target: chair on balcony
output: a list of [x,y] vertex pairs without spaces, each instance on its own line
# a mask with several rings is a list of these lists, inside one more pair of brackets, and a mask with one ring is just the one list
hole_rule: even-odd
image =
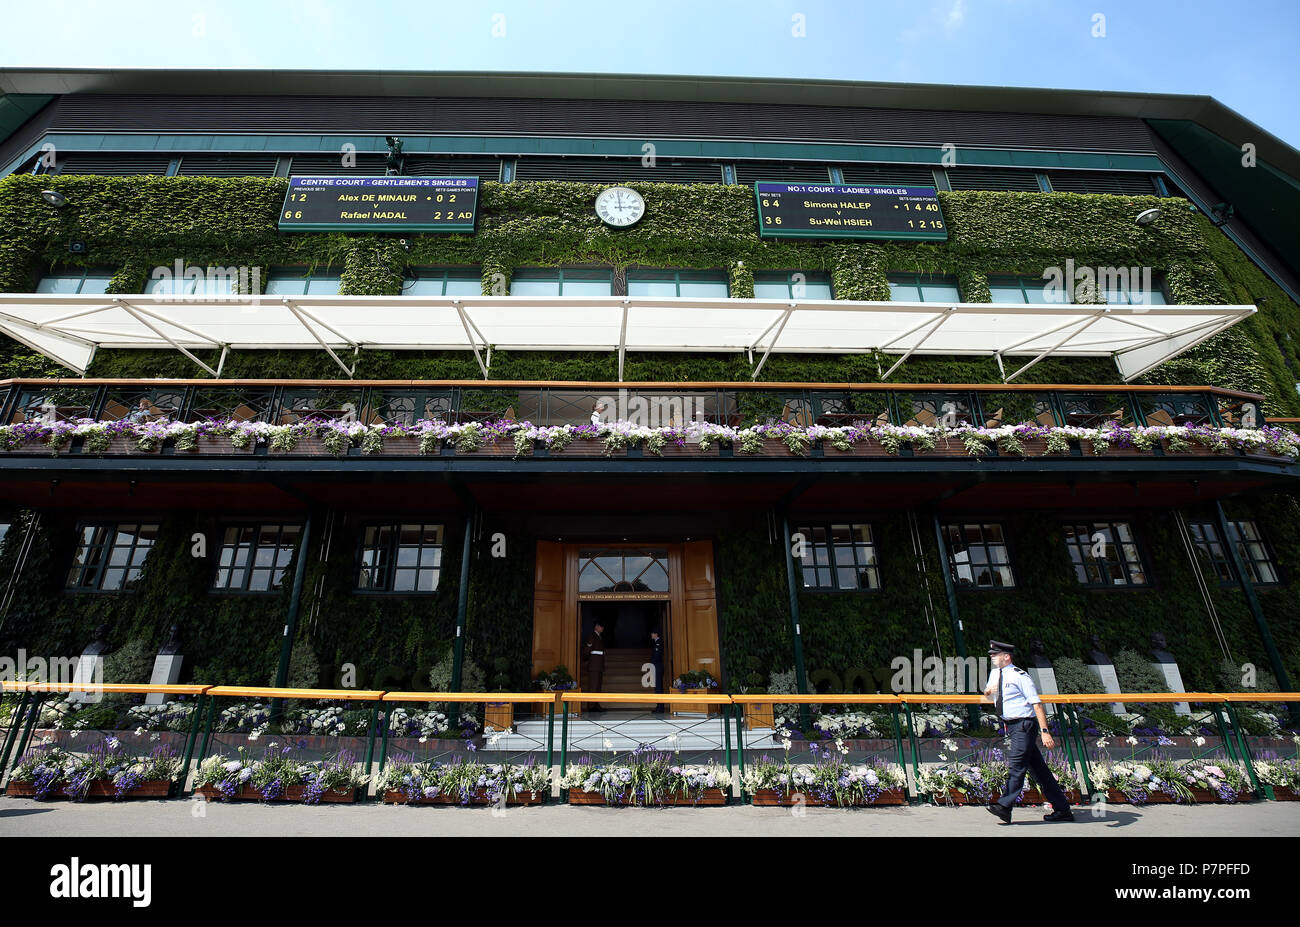
[[1004,408],[999,408],[990,418],[985,421],[984,427],[989,428],[995,428],[999,427],[1003,424]]
[[936,416],[927,409],[923,408],[915,411],[913,418],[906,422],[904,426],[911,427],[923,426],[926,427],[932,427],[936,426],[937,422]]
[[1158,409],[1145,415],[1148,424],[1152,425],[1172,427],[1177,424],[1170,414],[1164,409]]
[[1035,421],[1040,425],[1048,427],[1054,427],[1056,424],[1055,416],[1052,412],[1048,411],[1037,414]]
[[795,408],[788,401],[784,404],[781,416],[781,421],[787,423],[807,427],[813,424],[813,419],[810,410],[801,407]]

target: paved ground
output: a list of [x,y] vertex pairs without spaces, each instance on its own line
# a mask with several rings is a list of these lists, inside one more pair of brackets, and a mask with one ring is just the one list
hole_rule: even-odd
[[621,809],[552,805],[530,808],[510,808],[495,816],[491,809],[442,807],[261,805],[256,803],[208,804],[186,800],[87,803],[47,802],[0,797],[0,836],[537,836],[1052,836],[1300,836],[1300,803],[1260,803],[1238,806],[1110,806],[1096,818],[1089,809],[1077,809],[1074,824],[1045,824],[1038,812],[1016,809],[1011,827],[1000,824],[982,808],[945,808],[926,806],[846,810],[811,808],[798,816],[789,809],[736,806],[717,808]]

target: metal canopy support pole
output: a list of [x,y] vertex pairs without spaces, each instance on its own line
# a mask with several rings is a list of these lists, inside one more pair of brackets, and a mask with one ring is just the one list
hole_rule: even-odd
[[[970,693],[971,689],[963,627],[960,618],[954,584],[948,562],[942,530],[937,510],[932,510],[931,514],[939,560],[939,565],[944,581],[955,647],[963,668],[963,692]],[[968,719],[972,727],[977,727],[979,723],[979,705],[968,705]]]
[[624,374],[626,350],[626,340],[628,319],[629,313],[628,300],[624,300],[623,304],[618,353],[618,379],[621,383],[624,379]]
[[791,304],[789,308],[785,311],[773,336],[771,341],[765,350],[761,359],[752,374],[751,379],[756,380],[771,352],[776,345],[784,329],[796,307],[795,304]]
[[[308,321],[308,316],[287,298],[282,301],[286,307],[317,342],[349,377],[353,376],[355,368],[350,369],[324,340]],[[343,340],[347,341],[354,347],[358,346],[345,338]],[[333,334],[339,334],[330,329]]]
[[[786,566],[792,640],[798,693],[808,694],[808,685],[801,637],[800,616],[798,600],[798,593],[788,513],[782,510],[782,533]],[[800,725],[806,730],[811,727],[809,708],[806,704],[800,704]]]
[[1086,320],[1079,328],[1041,352],[1030,361],[1021,367],[1008,377],[1005,378],[1005,382],[1009,382],[1035,365],[1044,358],[1052,354],[1059,348],[1086,330],[1106,315],[1110,310],[1103,309]]
[[[459,299],[452,300],[453,306],[459,317],[467,339],[485,380],[489,378],[488,369],[479,350],[478,342],[471,330],[471,323]],[[473,331],[477,331],[476,325]]]
[[[143,314],[134,307],[123,301],[119,301],[122,308],[126,310],[130,315],[196,364],[215,377],[220,376],[212,367],[200,360],[186,348],[164,333],[147,319]],[[213,341],[213,347],[221,343]],[[174,321],[168,323],[175,325]]]
[[[1291,683],[1249,576],[1246,571],[1235,541],[1229,532],[1227,519],[1220,501],[1215,501],[1215,511],[1219,536],[1230,557],[1242,591],[1257,626],[1276,679],[1282,691],[1291,691]],[[1300,722],[1300,712],[1297,708],[1297,703],[1288,703],[1293,725]]]
[[19,702],[9,720],[2,753],[0,753],[0,779],[3,779],[4,771],[7,767],[8,760],[13,748],[29,702],[31,697],[30,693],[23,691]]
[[206,706],[204,693],[199,693],[197,698],[196,705],[192,713],[189,725],[190,729],[187,735],[182,768],[178,785],[178,794],[184,791],[193,758],[193,752],[204,711]]
[[[909,359],[915,351],[919,349],[943,324],[951,315],[957,311],[957,307],[948,307],[942,315],[932,323],[931,328],[888,369],[882,376],[882,380],[886,380],[895,370]],[[918,326],[882,345],[881,349],[891,346],[895,342],[913,333],[922,326]]]
[[[276,687],[283,688],[287,683],[293,642],[299,615],[301,610],[301,602],[307,561],[310,554],[313,521],[312,512],[308,509],[305,518],[297,555],[288,613],[283,630],[282,645],[276,677]],[[282,707],[282,700],[277,699],[272,702],[271,717],[278,717]]]

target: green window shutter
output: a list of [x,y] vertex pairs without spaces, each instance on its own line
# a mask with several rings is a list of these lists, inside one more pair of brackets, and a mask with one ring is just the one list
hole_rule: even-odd
[[949,168],[947,174],[952,190],[977,190],[1031,192],[1041,192],[1033,170],[986,168]]
[[274,155],[183,155],[176,175],[183,176],[235,177],[244,176],[273,176],[279,159]]
[[825,164],[813,162],[790,162],[759,160],[739,160],[735,163],[736,183],[749,185],[759,181],[799,183],[830,183],[830,168]]
[[308,176],[383,176],[386,172],[386,162],[384,155],[356,153],[355,158],[355,165],[351,167],[344,167],[341,162],[343,157],[342,153],[326,155],[295,155],[292,160],[290,171],[291,175]]
[[165,175],[172,159],[170,155],[137,154],[127,153],[73,153],[58,158],[58,173],[68,175],[80,174],[114,176],[145,175]]
[[1151,179],[1151,175],[1139,173],[1116,172],[1068,171],[1052,171],[1047,174],[1053,191],[1093,194],[1130,195],[1156,195],[1156,189]]
[[499,181],[501,176],[501,159],[496,157],[464,158],[431,155],[407,155],[404,162],[405,174],[409,176],[476,176],[482,181]]
[[644,166],[640,158],[522,157],[518,159],[514,179],[520,181],[554,180],[562,181],[616,184],[630,182],[656,182],[686,184],[723,182],[721,164],[704,159],[679,159],[657,158],[654,167]]
[[865,165],[845,165],[841,168],[845,183],[877,186],[935,186],[934,171],[927,166],[906,165],[869,166]]

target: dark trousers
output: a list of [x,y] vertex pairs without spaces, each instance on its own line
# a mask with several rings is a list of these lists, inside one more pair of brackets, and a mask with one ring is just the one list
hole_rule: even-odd
[[[656,685],[655,690],[657,694],[663,694],[665,691],[665,687],[663,675],[663,667],[662,663],[652,663]],[[657,713],[666,713],[666,708],[664,703],[658,703],[652,712]]]
[[1068,801],[1042,755],[1038,745],[1039,736],[1038,721],[1036,716],[1007,723],[1009,742],[1007,753],[1008,777],[1006,789],[998,803],[1007,808],[1013,808],[1021,790],[1027,771],[1032,774],[1040,789],[1055,811],[1065,811],[1069,809]]
[[603,674],[605,662],[603,654],[589,657],[588,668],[588,681],[589,690],[595,692],[602,691]]

